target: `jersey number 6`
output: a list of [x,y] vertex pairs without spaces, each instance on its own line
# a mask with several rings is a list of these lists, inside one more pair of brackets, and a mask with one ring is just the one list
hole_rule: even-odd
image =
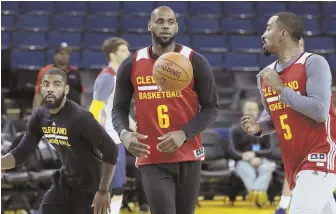
[[286,114],[280,116],[280,121],[282,129],[285,131],[284,136],[285,139],[288,140],[292,139],[292,135],[291,130],[289,125],[285,123],[285,121],[288,117],[288,115]]
[[169,117],[167,113],[168,113],[168,106],[164,105],[159,105],[157,108],[158,117],[158,121],[160,128],[168,128],[170,126],[170,122]]

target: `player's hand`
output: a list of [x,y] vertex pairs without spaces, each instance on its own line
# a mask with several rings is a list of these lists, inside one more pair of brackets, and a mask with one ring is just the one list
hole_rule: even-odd
[[131,153],[136,157],[147,157],[150,153],[149,149],[151,148],[147,145],[139,142],[138,139],[147,139],[148,137],[148,136],[134,132],[132,132],[126,131],[122,136],[121,140],[124,144],[127,150]]
[[242,159],[245,161],[249,161],[253,158],[255,157],[255,153],[252,151],[247,151],[249,152],[244,152],[242,155]]
[[268,68],[266,68],[259,72],[258,76],[260,76],[267,84],[270,87],[274,90],[278,92],[280,94],[284,87],[285,87],[281,80],[279,75],[278,74],[275,70]]
[[94,197],[93,202],[91,206],[92,207],[94,207],[94,211],[93,214],[108,214],[110,210],[110,193],[108,192],[104,193],[98,192],[97,191]]
[[262,131],[259,125],[254,117],[249,115],[246,115],[241,118],[241,125],[244,131],[249,134],[256,134],[261,132]]
[[261,159],[257,157],[255,157],[251,159],[250,162],[254,167],[259,167],[261,164]]
[[161,152],[171,153],[175,151],[177,149],[181,147],[186,140],[187,138],[185,133],[182,129],[178,131],[169,132],[157,138],[159,139],[157,140],[162,141],[157,145],[157,149]]

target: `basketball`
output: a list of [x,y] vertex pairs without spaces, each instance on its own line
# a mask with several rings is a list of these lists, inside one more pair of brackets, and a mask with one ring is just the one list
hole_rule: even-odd
[[174,52],[170,52],[162,55],[157,59],[153,67],[153,78],[155,82],[162,90],[171,91],[180,91],[184,89],[184,88],[188,86],[193,77],[193,69],[190,60],[183,55],[179,53]]

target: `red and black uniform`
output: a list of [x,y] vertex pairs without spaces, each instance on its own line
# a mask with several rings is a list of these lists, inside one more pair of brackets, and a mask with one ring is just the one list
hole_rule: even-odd
[[[127,59],[121,64],[117,73],[117,82],[112,115],[114,128],[120,135],[121,129],[127,129],[128,125],[128,117],[130,109],[130,104],[133,94],[135,98],[135,107],[137,127],[137,132],[149,136],[146,140],[140,142],[150,145],[150,155],[146,158],[138,158],[136,163],[141,172],[146,194],[153,213],[183,213],[187,214],[192,213],[196,202],[199,189],[200,171],[200,161],[204,156],[204,151],[201,144],[200,133],[206,128],[216,119],[219,107],[217,97],[216,86],[210,65],[203,56],[189,48],[176,43],[175,52],[179,52],[190,59],[193,67],[194,77],[188,86],[180,92],[175,92],[161,91],[153,80],[152,75],[153,66],[158,56],[154,55],[152,51],[152,46],[142,49],[138,51]],[[159,152],[156,147],[159,142],[158,137],[169,132],[183,130],[187,136],[187,140],[179,149],[172,153],[167,153]],[[157,194],[168,194],[167,201],[163,200]],[[178,204],[187,198],[183,205]],[[174,200],[168,200],[168,197],[174,197]],[[153,186],[157,181],[161,184]],[[183,196],[183,199],[176,199]],[[161,200],[160,204],[156,203]]]

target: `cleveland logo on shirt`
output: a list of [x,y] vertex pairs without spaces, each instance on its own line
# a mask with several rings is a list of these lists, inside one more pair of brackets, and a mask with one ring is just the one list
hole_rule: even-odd
[[138,96],[140,100],[145,99],[158,99],[175,98],[182,97],[181,91],[176,92],[166,91],[162,91],[156,84],[152,76],[137,76],[136,78],[136,82],[138,90]]
[[42,127],[42,131],[44,134],[44,136],[48,142],[59,145],[66,146],[71,146],[68,141],[67,130],[68,129],[64,128],[53,126],[44,126],[46,127]]
[[[263,94],[266,101],[268,103],[269,109],[271,112],[274,111],[281,110],[286,108],[289,107],[287,104],[283,103],[279,100],[279,94],[270,87],[266,87],[262,89]],[[298,81],[295,81],[297,80],[286,83],[283,84],[288,87],[289,87],[295,91],[300,94]]]

